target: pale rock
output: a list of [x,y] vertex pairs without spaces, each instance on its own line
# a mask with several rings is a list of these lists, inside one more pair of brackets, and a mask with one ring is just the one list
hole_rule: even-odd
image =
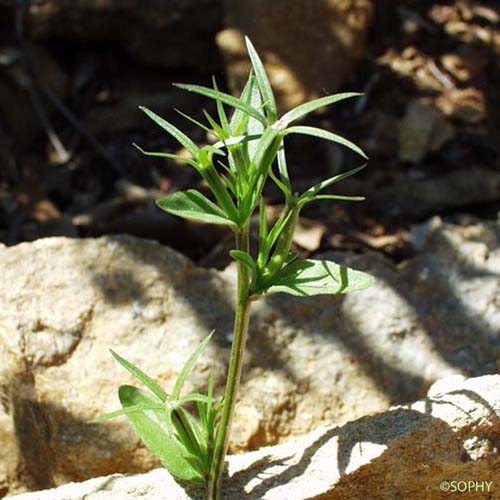
[[[157,465],[124,418],[101,424],[91,424],[90,419],[118,407],[117,385],[134,381],[110,356],[111,347],[158,380],[168,391],[183,363],[201,339],[213,329],[217,332],[190,378],[191,386],[205,386],[210,366],[214,368],[218,391],[222,387],[232,331],[232,300],[234,289],[234,267],[221,272],[196,268],[188,259],[157,243],[123,236],[79,240],[52,238],[0,249],[0,422],[0,490],[5,493],[44,488],[116,472],[141,472]],[[309,432],[320,425],[346,422],[422,396],[435,380],[453,375],[473,376],[498,371],[500,318],[498,298],[500,294],[500,233],[497,222],[460,227],[442,224],[428,230],[420,255],[397,266],[377,254],[355,255],[337,252],[326,257],[373,274],[377,282],[369,289],[343,296],[300,299],[280,294],[256,303],[251,321],[244,372],[231,447],[232,451],[253,449]],[[470,449],[485,449],[485,443],[470,442]]]
[[[338,426],[320,428],[303,437],[272,447],[263,448],[257,451],[228,457],[228,477],[224,483],[223,498],[229,500],[325,500],[410,498],[414,500],[450,499],[450,491],[441,491],[442,481],[477,481],[482,483],[482,490],[471,490],[464,498],[495,498],[487,494],[496,492],[500,462],[498,451],[485,449],[473,456],[467,454],[463,444],[477,439],[497,441],[500,430],[500,374],[463,380],[460,385],[453,384],[453,390],[408,405],[394,407],[387,411]],[[115,475],[67,485],[57,489],[15,496],[13,500],[109,500],[119,498],[125,500],[200,500],[204,498],[202,491],[185,488],[175,482],[165,470],[158,469],[147,474],[127,476]]]

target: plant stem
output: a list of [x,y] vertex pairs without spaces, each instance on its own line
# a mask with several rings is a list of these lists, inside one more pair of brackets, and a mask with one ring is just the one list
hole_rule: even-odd
[[[237,298],[234,325],[234,333],[223,403],[221,418],[218,428],[216,439],[213,459],[208,488],[208,500],[221,500],[221,489],[225,458],[229,442],[232,419],[240,382],[249,318],[250,307],[249,286],[249,275],[248,268],[238,261],[237,268]],[[248,225],[236,233],[236,249],[248,252],[249,246],[249,232]]]

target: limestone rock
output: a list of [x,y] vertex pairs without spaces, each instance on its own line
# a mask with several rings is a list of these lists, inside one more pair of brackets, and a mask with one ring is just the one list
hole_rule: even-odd
[[171,68],[210,69],[216,65],[217,53],[213,39],[219,27],[222,16],[220,0],[171,0],[167,2],[160,0],[50,0],[45,2],[29,5],[26,18],[29,35],[38,39],[58,37],[81,40],[103,40],[119,44],[124,50],[143,63]]
[[[452,382],[447,390],[430,395],[425,399],[410,405],[394,407],[383,413],[362,418],[342,426],[329,426],[287,443],[245,454],[228,456],[229,477],[225,484],[224,498],[228,500],[320,500],[411,498],[417,500],[446,499],[451,496],[445,487],[473,480],[481,484],[462,494],[465,498],[487,498],[489,492],[496,492],[500,460],[496,446],[500,429],[500,374]],[[166,498],[173,500],[202,500],[202,492],[185,489],[178,485],[166,471],[158,469],[147,474],[127,476],[116,475],[64,486],[55,490],[19,495],[14,500],[102,500],[119,498],[125,500],[158,500]],[[489,443],[491,447],[473,456],[467,451],[467,443],[479,439]],[[448,383],[445,379],[439,386],[446,389]]]
[[373,6],[370,0],[284,0],[270,2],[263,0],[245,0],[237,2],[226,0],[227,28],[218,34],[217,42],[227,62],[226,68],[230,87],[236,93],[240,92],[247,78],[250,67],[244,41],[244,35],[249,36],[263,59],[271,82],[277,94],[278,106],[284,111],[313,98],[333,93],[346,81],[354,67],[364,53],[366,38],[372,17]]
[[[200,361],[191,380],[195,386],[204,386],[210,366],[214,366],[218,389],[222,386],[230,346],[234,268],[230,267],[224,273],[196,268],[188,259],[154,242],[125,237],[76,240],[52,238],[0,249],[0,424],[0,489],[3,493],[45,488],[117,472],[141,472],[158,464],[145,450],[124,418],[100,425],[88,423],[93,417],[117,408],[117,385],[133,381],[108,353],[110,347],[131,360],[169,389],[182,364],[204,335],[215,328],[217,334]],[[500,231],[497,223],[462,226],[439,225],[430,232],[419,256],[398,266],[377,255],[332,254],[333,259],[374,274],[377,283],[367,290],[338,297],[326,296],[310,300],[278,295],[256,303],[250,329],[247,356],[231,447],[232,451],[253,449],[308,432],[321,424],[345,422],[421,396],[435,380],[452,375],[474,376],[498,371],[500,318],[498,299],[500,292]]]

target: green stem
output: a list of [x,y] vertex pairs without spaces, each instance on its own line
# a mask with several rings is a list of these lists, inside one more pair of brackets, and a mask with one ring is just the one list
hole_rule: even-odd
[[[228,371],[221,417],[216,438],[214,453],[208,488],[208,500],[220,500],[225,457],[227,452],[229,441],[232,419],[240,382],[249,318],[250,307],[249,286],[249,275],[248,268],[238,261],[237,298],[234,325],[234,334]],[[249,233],[247,225],[236,233],[236,249],[248,252],[249,248]]]

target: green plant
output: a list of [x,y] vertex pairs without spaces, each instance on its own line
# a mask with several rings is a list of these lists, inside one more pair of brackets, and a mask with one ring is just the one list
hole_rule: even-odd
[[[368,287],[373,280],[367,274],[327,261],[298,259],[292,251],[292,239],[301,210],[306,204],[320,200],[358,201],[364,198],[324,194],[325,189],[362,169],[364,165],[323,181],[299,195],[293,191],[287,168],[284,141],[289,134],[310,135],[338,143],[366,158],[362,150],[350,141],[327,130],[293,124],[316,109],[359,95],[355,93],[345,93],[324,97],[299,106],[278,118],[274,96],[262,62],[248,38],[247,47],[253,68],[240,99],[219,91],[214,81],[213,88],[183,84],[177,87],[214,99],[216,104],[217,119],[204,111],[208,126],[180,113],[186,118],[217,138],[216,144],[199,147],[180,130],[148,109],[141,108],[150,118],[171,135],[188,151],[189,157],[160,152],[148,152],[136,146],[145,155],[173,158],[194,168],[206,183],[213,195],[213,201],[194,189],[175,193],[158,201],[158,206],[171,214],[208,223],[226,225],[235,233],[236,248],[229,253],[237,263],[237,290],[233,340],[224,398],[215,401],[213,375],[209,380],[207,394],[193,393],[182,396],[181,389],[198,356],[210,339],[211,334],[203,341],[184,366],[170,396],[140,370],[113,352],[115,359],[149,388],[150,394],[131,386],[121,386],[118,394],[123,409],[100,418],[104,420],[125,414],[145,443],[173,475],[181,479],[206,484],[208,499],[219,499],[225,458],[241,374],[251,302],[272,293],[286,293],[299,296],[343,293]],[[269,179],[277,185],[284,195],[284,208],[274,224],[269,228],[262,194],[264,186]],[[259,214],[259,245],[255,257],[249,251],[249,222],[256,209]],[[234,109],[231,118],[226,114],[226,107]],[[196,412],[188,408],[196,404]]]

